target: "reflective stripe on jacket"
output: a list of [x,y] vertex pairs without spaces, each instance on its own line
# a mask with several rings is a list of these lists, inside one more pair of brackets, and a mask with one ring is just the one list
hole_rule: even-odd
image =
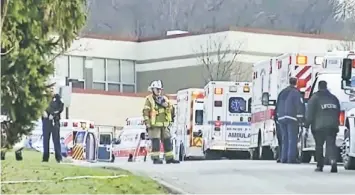
[[159,127],[168,127],[170,124],[172,120],[172,116],[171,111],[172,113],[171,105],[168,98],[164,95],[163,97],[168,105],[166,108],[157,104],[156,103],[152,94],[146,97],[145,105],[144,106],[143,113],[144,121],[150,125],[150,126]]

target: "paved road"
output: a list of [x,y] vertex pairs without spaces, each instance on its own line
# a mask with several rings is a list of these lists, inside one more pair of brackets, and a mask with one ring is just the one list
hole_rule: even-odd
[[122,162],[108,163],[93,163],[85,166],[109,166],[118,167],[129,170],[135,173],[148,175],[162,180],[181,189],[187,193],[211,194],[220,193],[226,194],[237,193],[291,193],[314,194],[355,194],[355,171],[345,171],[340,165],[338,174],[329,173],[329,167],[326,167],[323,173],[314,173],[315,164],[290,165],[286,164],[278,164],[272,161],[225,160],[219,161],[189,161],[174,165],[153,165],[150,163],[143,163],[139,162],[133,163]]

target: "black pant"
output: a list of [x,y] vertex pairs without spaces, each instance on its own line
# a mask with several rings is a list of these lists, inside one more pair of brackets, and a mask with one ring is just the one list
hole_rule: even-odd
[[339,129],[321,129],[323,130],[318,130],[312,131],[316,144],[316,150],[315,155],[317,159],[317,167],[323,167],[324,165],[324,159],[323,150],[324,144],[326,141],[326,150],[328,154],[329,152],[329,158],[331,162],[337,162],[337,155],[336,150],[337,152],[336,143],[336,137],[338,130]]
[[56,160],[58,161],[62,160],[60,142],[60,132],[59,121],[54,124],[52,120],[46,119],[42,119],[42,123],[43,143],[43,161],[48,161],[49,159],[50,154],[49,147],[49,141],[52,133],[52,138],[54,147],[55,155]]
[[281,159],[282,147],[282,136],[280,126],[277,122],[276,125],[276,135],[278,143],[278,155],[277,159],[278,158],[277,160],[280,160]]

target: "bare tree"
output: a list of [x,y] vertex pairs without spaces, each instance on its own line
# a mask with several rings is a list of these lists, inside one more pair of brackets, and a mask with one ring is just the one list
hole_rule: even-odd
[[338,20],[354,20],[355,18],[355,0],[329,0],[333,3],[334,7],[334,18]]
[[206,82],[217,80],[218,81],[227,81],[231,80],[231,76],[239,78],[239,77],[243,76],[243,72],[240,65],[237,61],[237,56],[241,53],[242,42],[234,43],[231,44],[227,42],[226,37],[215,37],[209,36],[205,44],[200,45],[200,49],[196,52],[196,56],[198,63],[202,64],[203,68],[203,76]]

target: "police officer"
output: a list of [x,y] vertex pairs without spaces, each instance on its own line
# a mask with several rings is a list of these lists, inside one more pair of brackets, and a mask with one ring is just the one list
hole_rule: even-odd
[[43,112],[42,119],[42,123],[43,145],[43,157],[42,161],[44,162],[48,162],[49,158],[49,140],[52,133],[52,137],[54,148],[56,161],[59,163],[62,159],[61,153],[60,138],[60,115],[63,110],[64,106],[64,105],[59,94],[54,94],[55,84],[55,82],[53,82],[48,86],[50,89],[50,91],[53,96],[53,97],[48,108]]
[[175,160],[171,141],[171,136],[170,132],[168,128],[172,122],[172,106],[166,96],[162,95],[162,82],[160,80],[152,82],[148,89],[153,93],[149,95],[147,95],[143,111],[143,115],[144,119],[148,132],[148,134],[152,142],[152,148],[151,157],[154,164],[163,164],[162,160],[159,158],[160,154],[160,141],[162,141],[164,148],[165,155],[165,159],[167,164],[174,163],[179,163],[179,161]]
[[302,95],[296,87],[297,83],[297,78],[291,77],[289,80],[289,87],[286,88],[279,94],[277,108],[278,120],[280,125],[282,138],[282,142],[281,163],[298,163],[297,158],[297,145],[299,129],[299,124],[304,122],[305,105],[304,104]]
[[331,164],[331,172],[337,172],[336,149],[336,136],[339,130],[339,126],[340,104],[338,98],[332,94],[328,90],[326,81],[319,81],[318,86],[318,92],[312,95],[312,96],[308,102],[306,120],[306,126],[311,125],[311,131],[315,139],[316,144],[316,148],[317,168],[314,170],[318,172],[323,172],[324,163],[323,148],[324,143],[327,142],[327,149],[330,155],[329,156]]

